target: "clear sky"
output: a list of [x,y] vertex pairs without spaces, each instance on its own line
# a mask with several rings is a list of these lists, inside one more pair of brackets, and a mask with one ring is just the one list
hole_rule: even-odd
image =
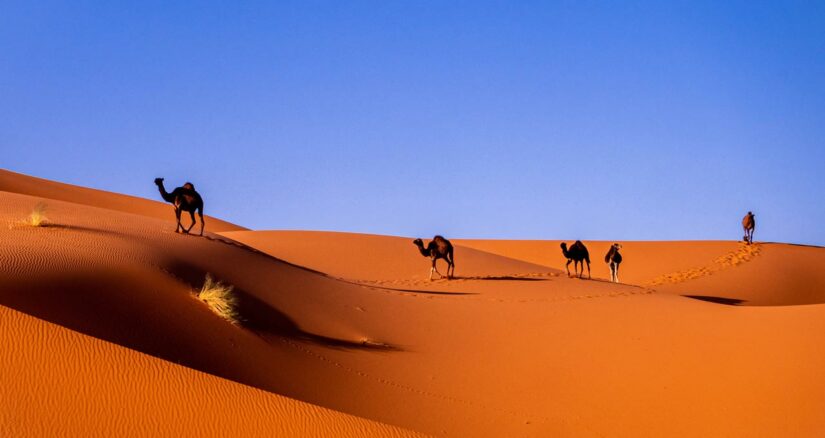
[[172,186],[191,180],[205,198],[206,213],[256,229],[318,229],[429,237],[437,232],[449,237],[603,239],[739,239],[743,213],[753,209],[757,219],[756,239],[825,245],[825,2],[429,2],[345,1],[251,2],[1,2],[0,11],[0,167],[45,178],[157,199],[153,178],[163,175]]

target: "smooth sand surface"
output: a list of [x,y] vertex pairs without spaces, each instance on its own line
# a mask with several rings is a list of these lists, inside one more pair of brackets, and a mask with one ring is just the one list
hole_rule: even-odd
[[[228,232],[200,237],[174,234],[174,219],[62,201],[56,192],[47,202],[48,227],[32,227],[20,223],[42,198],[0,191],[0,270],[3,370],[0,401],[15,400],[14,408],[0,413],[0,429],[48,434],[62,430],[150,433],[192,431],[192,435],[213,434],[245,425],[249,431],[361,436],[402,434],[408,431],[441,436],[817,436],[825,427],[825,351],[821,347],[825,325],[821,270],[825,249],[765,243],[747,249],[735,242],[626,242],[621,284],[608,283],[603,257],[610,242],[588,242],[595,280],[567,278],[558,242],[456,240],[456,280],[427,281],[429,263],[407,238],[341,233],[301,232]],[[207,273],[235,287],[242,323],[233,326],[210,312],[191,292],[201,287]],[[681,295],[715,296],[717,302],[687,298]],[[113,419],[106,402],[124,418]]]

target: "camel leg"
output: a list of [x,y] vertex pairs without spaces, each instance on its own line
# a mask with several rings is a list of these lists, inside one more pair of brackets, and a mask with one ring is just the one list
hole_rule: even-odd
[[[586,263],[587,263],[588,279],[589,279],[593,278],[591,276],[590,263],[588,260]],[[584,271],[584,263],[585,263],[583,260],[582,265],[582,275]]]
[[180,209],[176,209],[175,211],[177,224],[175,233],[179,233],[183,228],[180,221],[181,221],[181,213]]
[[570,277],[569,266],[572,260],[570,259],[568,259],[566,265],[566,269],[568,277]]
[[205,224],[203,216],[202,209],[199,209],[198,212],[201,224],[200,231],[200,236],[203,236],[203,232],[204,230]]
[[433,262],[433,268],[435,271],[439,276],[439,278],[443,278],[443,275],[438,271],[437,266],[437,260],[439,259],[434,259]]
[[194,211],[189,211],[191,220],[190,226],[186,229],[186,233],[189,234],[189,233],[194,226],[196,222],[195,218]]
[[619,278],[619,270],[620,264],[616,264],[615,273],[615,281],[616,283],[620,283]]

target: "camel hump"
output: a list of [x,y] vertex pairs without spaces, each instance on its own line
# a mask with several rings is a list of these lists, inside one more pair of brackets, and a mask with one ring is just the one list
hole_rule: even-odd
[[754,215],[750,212],[748,212],[742,221],[742,225],[747,229],[753,228],[755,226],[755,222]]
[[437,243],[439,245],[444,245],[449,244],[449,241],[447,239],[440,235],[437,235],[433,237],[433,242]]
[[183,188],[190,190],[195,190],[194,185],[190,182],[186,182],[183,186]]

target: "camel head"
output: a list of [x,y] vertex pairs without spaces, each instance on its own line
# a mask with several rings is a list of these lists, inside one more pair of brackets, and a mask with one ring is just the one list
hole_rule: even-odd
[[163,184],[164,178],[155,178],[154,183],[159,186]]
[[413,242],[416,246],[423,247],[423,243],[422,239],[418,238],[413,241]]
[[567,251],[567,246],[566,242],[562,242],[560,245],[561,248],[565,251]]
[[621,250],[622,246],[621,244],[615,243],[612,246],[616,251]]

